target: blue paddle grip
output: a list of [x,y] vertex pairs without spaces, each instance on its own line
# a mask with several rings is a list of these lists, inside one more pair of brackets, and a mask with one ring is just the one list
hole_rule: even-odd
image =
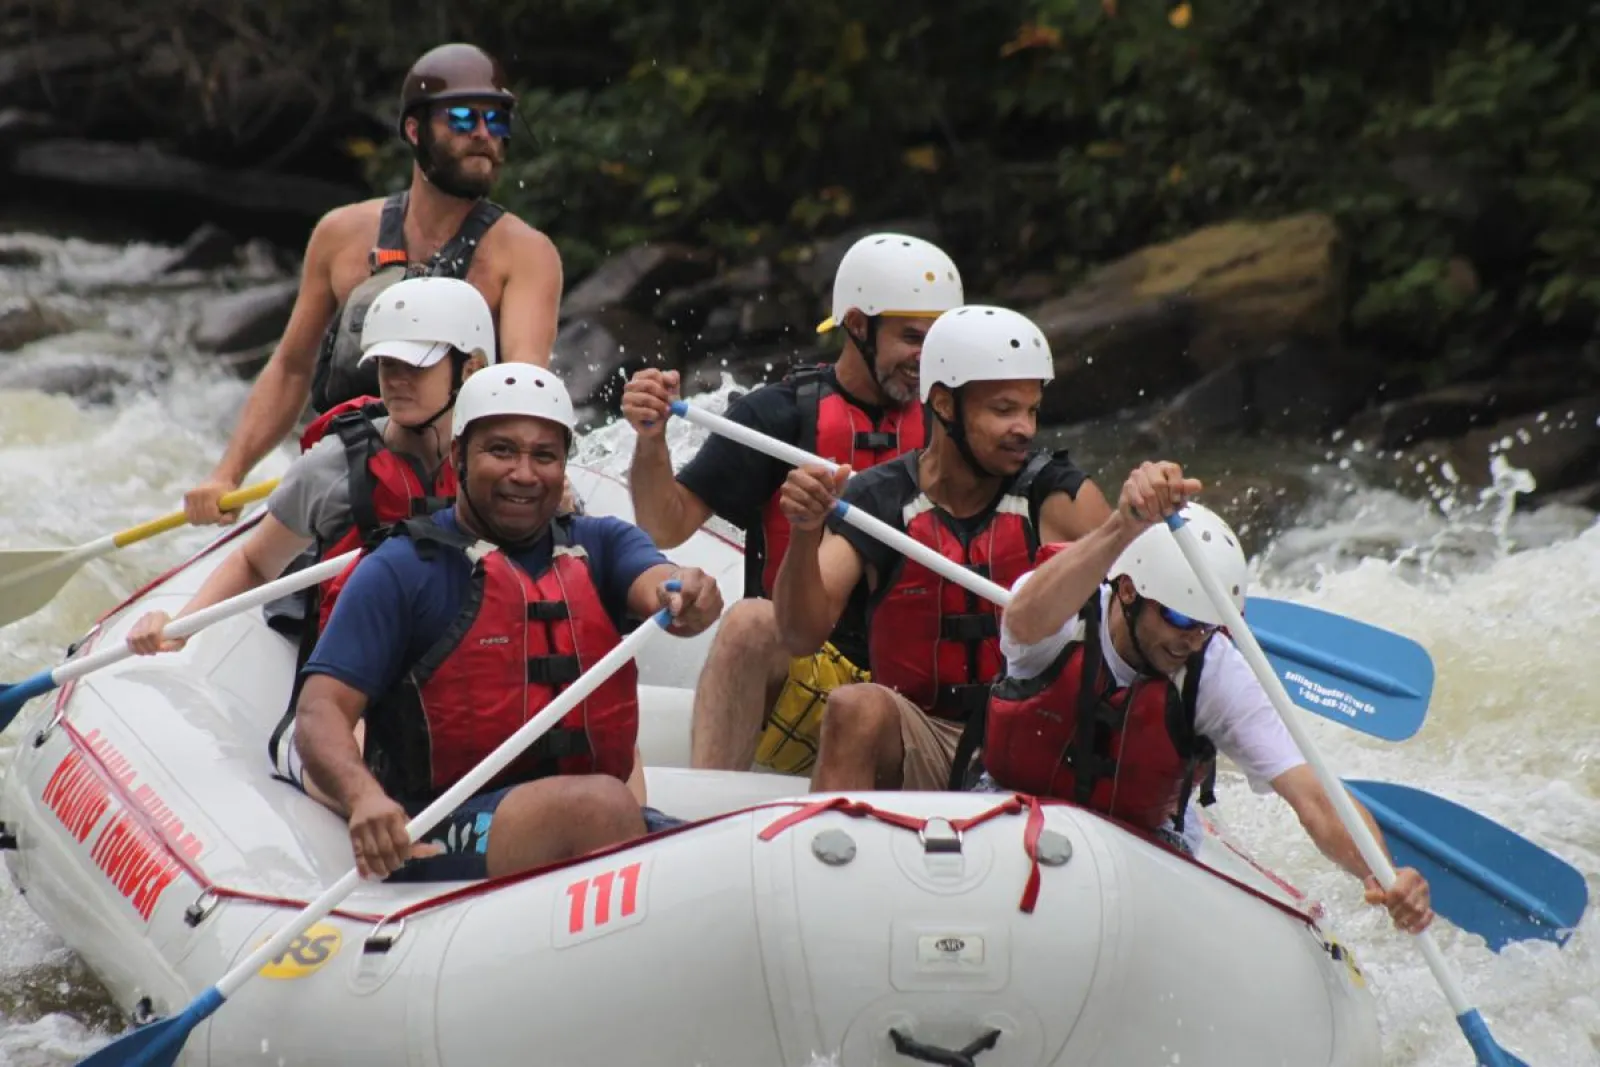
[[39,672],[18,683],[0,688],[0,727],[4,726],[28,701],[52,690],[56,686],[51,669]]
[[1187,523],[1187,519],[1179,512],[1175,512],[1164,520],[1171,530],[1176,531],[1182,527]]
[[833,509],[838,517],[842,520],[847,515],[852,506],[841,499],[836,502]]
[[672,414],[680,416],[684,416],[689,408],[686,401],[680,400],[669,402],[669,409]]
[[[652,616],[652,620],[663,629],[669,628],[673,622],[673,618],[668,608],[662,608]],[[680,580],[675,578],[667,581],[664,587],[671,592],[680,592],[682,588]]]

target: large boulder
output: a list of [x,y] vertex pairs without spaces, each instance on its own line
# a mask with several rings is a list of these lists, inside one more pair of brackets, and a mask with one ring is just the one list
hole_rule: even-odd
[[593,416],[619,405],[622,388],[634,372],[647,366],[673,370],[681,367],[681,348],[675,339],[642,315],[625,307],[608,307],[564,321],[555,340],[551,369],[563,379],[576,406]]
[[715,256],[708,251],[675,243],[648,243],[631,247],[607,260],[567,292],[560,309],[564,320],[615,307],[647,312],[669,291],[700,282],[712,276],[716,269]]
[[43,338],[67,332],[74,328],[72,321],[62,312],[31,299],[23,299],[0,304],[0,352],[10,352]]
[[269,344],[281,335],[288,322],[299,288],[298,281],[290,280],[263,286],[258,286],[215,299],[203,307],[192,337],[193,345],[202,352],[233,353]]
[[1173,242],[1150,246],[1098,269],[1070,294],[1037,306],[1029,313],[1049,338],[1056,359],[1058,382],[1045,396],[1045,417],[1073,421],[1168,395],[1201,376],[1240,361],[1264,358],[1291,342],[1309,356],[1335,352],[1344,303],[1345,251],[1334,220],[1314,212],[1266,222],[1233,222],[1205,228]]

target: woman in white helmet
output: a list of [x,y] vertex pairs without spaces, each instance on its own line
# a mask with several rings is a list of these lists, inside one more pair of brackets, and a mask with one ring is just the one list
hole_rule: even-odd
[[[451,432],[451,409],[465,376],[496,359],[494,322],[486,302],[473,285],[455,278],[423,277],[396,282],[372,303],[363,327],[361,364],[376,364],[380,396],[356,398],[327,411],[301,437],[302,450],[267,501],[266,514],[247,538],[216,568],[179,615],[189,614],[273,580],[309,549],[315,558],[328,558],[376,541],[383,527],[416,514],[448,506],[455,494],[455,478],[446,460]],[[161,631],[170,620],[165,612],[151,611],[130,632],[129,645],[138,654],[180,649],[185,641],[164,638]],[[304,624],[312,628],[331,611],[338,578],[314,591]]]
[[1324,854],[1367,883],[1368,901],[1386,906],[1398,927],[1415,933],[1431,920],[1427,883],[1416,870],[1405,868],[1389,893],[1382,892],[1248,664],[1223,632],[1220,617],[1162,519],[1181,509],[1220,583],[1243,612],[1248,589],[1248,562],[1235,534],[1223,520],[1200,504],[1187,502],[1202,486],[1173,463],[1146,463],[1132,473],[1122,489],[1117,512],[1076,544],[1046,546],[1036,571],[1017,577],[1000,633],[1007,674],[994,688],[982,727],[982,774],[976,787],[1052,797],[1078,803],[1149,833],[1153,839],[1193,855],[1204,836],[1191,803],[1197,786],[1208,804],[1210,777],[1219,751],[1241,768],[1257,792],[1275,791],[1292,806],[1309,836]]
[[[348,822],[355,860],[364,875],[412,880],[468,879],[509,874],[632,838],[671,821],[642,805],[624,783],[636,766],[638,718],[637,669],[624,666],[481,792],[436,827],[413,853],[405,834],[406,822],[448,789],[617,644],[628,625],[667,605],[675,616],[674,634],[698,634],[720,616],[722,602],[715,581],[698,569],[674,567],[638,528],[613,517],[574,515],[559,509],[575,418],[560,378],[540,366],[508,363],[473,374],[459,392],[450,456],[460,488],[453,508],[404,522],[355,568],[304,670],[293,733],[306,778]],[[364,749],[351,735],[363,715],[368,723]]]
[[[842,331],[845,340],[836,364],[801,368],[740,398],[729,407],[730,419],[860,472],[925,444],[924,412],[918,396],[919,362],[924,339],[938,316],[964,302],[961,276],[948,254],[927,241],[904,234],[878,232],[856,241],[843,257],[834,279],[831,313],[817,332]],[[865,629],[858,611],[847,614],[819,652],[794,659],[785,653],[768,599],[747,599],[733,609],[718,631],[696,699],[691,760],[696,768],[749,770],[752,761],[784,773],[806,773],[813,764],[822,712],[830,689],[864,677]],[[675,476],[664,436],[669,401],[678,395],[678,373],[645,369],[625,389],[621,410],[638,433],[630,481],[637,521],[664,548],[681,544],[713,514],[746,531],[746,597],[769,597],[790,529],[777,504],[787,465],[721,437],[712,436]]]
[[1002,665],[996,608],[906,559],[852,526],[837,523],[824,532],[836,495],[945,556],[1004,584],[1030,569],[1041,541],[1069,541],[1088,533],[1110,513],[1104,498],[1066,454],[1033,447],[1043,389],[1053,377],[1052,353],[1040,330],[1023,315],[998,307],[966,306],[940,316],[928,333],[922,352],[920,392],[935,420],[927,447],[855,476],[804,469],[791,470],[783,489],[782,508],[793,528],[791,546],[778,575],[773,601],[779,628],[793,656],[816,649],[865,580],[869,682],[842,687],[831,693],[812,788],[817,791],[879,788],[945,789],[965,722],[979,710]]

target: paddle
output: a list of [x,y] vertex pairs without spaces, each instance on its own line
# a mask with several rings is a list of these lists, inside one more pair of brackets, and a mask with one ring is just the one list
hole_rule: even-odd
[[[34,549],[0,550],[0,627],[37,612],[50,601],[83,563],[187,524],[186,513],[179,511],[69,549]],[[224,495],[219,502],[220,511],[231,511],[268,496],[278,483],[273,479]]]
[[1433,908],[1456,925],[1484,937],[1493,952],[1511,942],[1540,937],[1563,945],[1581,920],[1589,899],[1584,875],[1557,856],[1479,814],[1436,795],[1399,784],[1346,779],[1345,786],[1370,811],[1384,831],[1396,863],[1418,869],[1430,883]]
[[[1434,680],[1434,667],[1426,651],[1414,641],[1370,625],[1297,604],[1254,598],[1248,603],[1252,619],[1266,618],[1260,637],[1276,670],[1306,710],[1368,734],[1394,742],[1414,735],[1423,723]],[[836,510],[842,520],[965,589],[1005,607],[1010,602],[1009,591],[963,567],[877,519],[840,500]],[[672,402],[672,413],[788,464],[838,469],[834,463],[683,401]],[[1343,656],[1326,653],[1324,648],[1343,648]]]
[[[350,551],[168,623],[163,632],[170,638],[188,637],[217,621],[245,612],[287,594],[335,577],[361,554],[359,549]],[[43,670],[17,683],[0,686],[0,731],[4,730],[22,707],[31,699],[48,692],[62,684],[134,655],[133,651],[124,643],[66,661],[53,668]]]
[[[1269,696],[1273,706],[1333,803],[1335,811],[1381,886],[1387,889],[1395,883],[1397,873],[1364,820],[1360,817],[1350,797],[1290,708],[1293,702],[1244,619],[1207,564],[1198,541],[1180,513],[1166,519],[1179,546],[1238,647]],[[1468,1003],[1455,972],[1440,951],[1429,930],[1415,936],[1426,961],[1446,997],[1465,1036],[1483,1067],[1527,1067],[1524,1063],[1496,1043],[1478,1010]]]
[[[120,1038],[80,1062],[83,1067],[166,1067],[175,1063],[188,1034],[250,980],[267,963],[284,952],[293,940],[339,905],[361,883],[359,872],[353,866],[342,878],[304,908],[286,926],[197,997],[180,1014],[153,1022]],[[672,624],[671,614],[664,608],[651,617],[656,626],[640,626],[492,752],[482,762],[407,824],[407,835],[413,843],[483,787],[644,647],[647,642]]]

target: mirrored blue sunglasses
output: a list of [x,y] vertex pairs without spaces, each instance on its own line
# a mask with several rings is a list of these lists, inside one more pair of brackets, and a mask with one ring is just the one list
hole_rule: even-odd
[[481,117],[488,135],[498,138],[508,138],[511,132],[510,112],[504,108],[455,105],[441,109],[450,129],[457,134],[469,134],[474,132]]
[[1160,615],[1165,622],[1177,629],[1184,631],[1192,631],[1209,632],[1218,629],[1216,625],[1192,618],[1176,611],[1164,605],[1158,605]]

